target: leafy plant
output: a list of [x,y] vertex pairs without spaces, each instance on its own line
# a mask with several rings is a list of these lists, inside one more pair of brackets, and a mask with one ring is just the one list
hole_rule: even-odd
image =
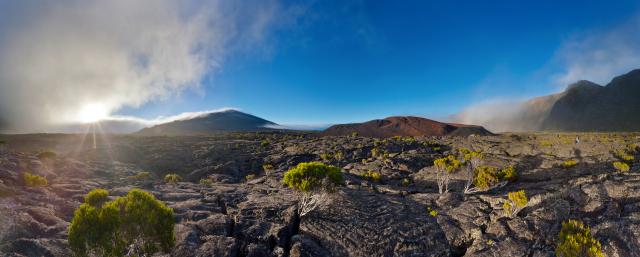
[[500,170],[497,175],[500,180],[503,181],[515,182],[516,181],[518,177],[518,173],[517,172],[513,166],[509,166]]
[[630,162],[634,160],[634,156],[629,154],[624,150],[619,150],[615,151],[614,155],[619,159],[626,162]]
[[245,180],[248,181],[252,180],[256,178],[256,175],[254,174],[249,174],[245,176]]
[[465,184],[464,193],[466,194],[471,193],[471,187],[473,183],[474,175],[474,171],[479,165],[483,158],[481,151],[472,151],[466,148],[460,148],[458,151],[462,157],[464,164],[466,167],[467,175],[467,179]]
[[364,177],[371,180],[372,181],[376,182],[380,182],[382,177],[380,173],[369,170],[366,175],[365,173],[363,176]]
[[54,159],[58,156],[57,155],[55,152],[51,151],[42,151],[44,152],[40,152],[37,156],[40,160],[49,160]]
[[498,168],[493,166],[478,166],[475,171],[474,181],[473,182],[474,186],[481,190],[486,190],[492,187],[499,182],[499,177],[497,176],[497,172]]
[[429,208],[428,206],[427,211],[431,217],[437,217],[438,213],[438,212],[430,207]]
[[630,170],[630,166],[626,163],[617,161],[612,163],[614,164],[613,165],[616,170],[620,172],[626,172]]
[[434,166],[436,167],[436,171],[439,194],[448,193],[448,186],[450,179],[450,175],[459,169],[462,163],[453,155],[449,155],[449,156],[442,158],[434,160]]
[[85,196],[85,201],[75,212],[68,231],[69,245],[75,256],[144,256],[151,255],[159,251],[168,252],[175,244],[173,209],[167,207],[160,201],[156,200],[154,196],[144,191],[137,189],[130,190],[126,196],[120,197],[107,203],[108,191],[101,189],[94,189]]
[[169,173],[171,174],[166,174],[164,178],[165,183],[171,184],[175,184],[182,181],[182,177],[174,173]]
[[561,166],[566,169],[573,167],[577,165],[577,161],[576,161],[572,159],[571,160],[567,160],[561,163]]
[[199,180],[199,184],[206,185],[212,185],[213,183],[214,182],[212,178],[203,178]]
[[334,192],[336,187],[343,183],[343,179],[341,171],[338,167],[317,162],[304,162],[298,164],[296,167],[289,170],[284,174],[283,182],[292,189],[299,193],[299,206],[298,211],[300,216],[304,216],[325,203],[328,199],[328,193]]
[[274,168],[272,164],[263,164],[262,167],[265,172],[272,171]]
[[545,147],[550,147],[554,144],[550,141],[546,140],[542,140],[541,142],[540,140],[540,146]]
[[556,257],[604,257],[602,251],[600,242],[591,235],[589,226],[580,221],[571,219],[562,223],[562,228],[558,235],[558,244],[556,248]]
[[407,178],[403,178],[401,184],[402,182],[402,186],[407,187],[411,184],[411,181]]
[[262,147],[266,147],[269,146],[270,142],[269,144],[269,141],[265,140],[262,140],[260,144]]
[[48,184],[48,180],[44,177],[37,175],[32,174],[28,172],[23,172],[22,175],[24,185],[28,187],[38,187],[47,186]]
[[130,176],[126,179],[133,181],[143,181],[148,180],[152,177],[151,176],[150,172],[140,172],[135,175],[131,176]]
[[321,159],[326,162],[328,162],[334,157],[329,153],[321,153],[320,156]]
[[335,160],[339,160],[338,161],[343,159],[344,157],[343,153],[341,151],[337,151],[339,152],[336,152],[333,156]]
[[523,208],[528,204],[528,199],[527,197],[524,189],[521,189],[521,190],[513,192],[509,192],[508,195],[508,201],[506,201],[503,205],[503,209],[505,213],[505,215],[509,216],[513,216],[515,215]]
[[358,137],[359,133],[354,131],[354,132],[351,133],[351,136],[354,137]]

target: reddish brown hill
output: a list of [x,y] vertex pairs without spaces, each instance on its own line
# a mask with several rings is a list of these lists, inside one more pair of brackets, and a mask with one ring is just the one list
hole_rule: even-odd
[[406,116],[396,116],[383,119],[372,120],[364,123],[341,124],[332,126],[323,131],[321,135],[350,135],[356,131],[360,136],[375,137],[410,136],[444,136],[448,135],[457,136],[467,136],[472,134],[481,135],[489,135],[493,134],[480,126],[466,125],[462,124],[444,123],[420,117]]

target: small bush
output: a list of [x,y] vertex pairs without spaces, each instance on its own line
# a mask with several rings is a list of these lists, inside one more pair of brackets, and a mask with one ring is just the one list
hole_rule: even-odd
[[617,158],[621,160],[621,161],[630,162],[634,160],[634,156],[633,156],[629,154],[624,150],[616,150],[614,154]]
[[128,177],[128,180],[135,181],[145,181],[150,179],[151,177],[151,176],[150,172],[140,172],[135,175],[131,176]]
[[402,183],[402,186],[406,187],[410,186],[411,182],[408,178],[404,178],[401,183]]
[[352,132],[351,135],[353,137],[358,137],[359,133],[358,135],[358,132]]
[[45,151],[40,153],[36,156],[41,160],[49,160],[54,159],[58,156],[57,155],[55,152],[51,151]]
[[32,174],[28,172],[24,172],[22,176],[24,185],[28,187],[38,187],[47,186],[48,184],[48,180],[44,177]]
[[528,199],[524,190],[523,189],[518,191],[508,193],[508,201],[506,201],[503,205],[503,211],[504,209],[506,215],[508,216],[512,216],[516,214],[520,210],[525,207],[528,203]]
[[542,140],[541,142],[540,140],[540,146],[545,147],[549,147],[553,146],[553,143],[550,141],[546,140]]
[[433,217],[437,217],[438,213],[438,212],[430,207],[428,207],[427,210],[430,216]]
[[166,174],[164,178],[165,183],[171,184],[175,184],[182,181],[182,177],[174,173],[169,173],[171,174]]
[[450,155],[446,157],[434,160],[434,165],[436,168],[437,182],[439,194],[448,193],[448,185],[450,180],[451,174],[457,171],[461,167],[461,163],[454,155]]
[[509,166],[505,168],[504,168],[497,174],[498,178],[502,181],[508,181],[513,182],[517,180],[518,176],[517,172],[513,166]]
[[199,184],[206,185],[212,185],[213,183],[214,182],[212,178],[203,178],[199,180]]
[[589,226],[580,221],[571,219],[562,223],[562,228],[558,235],[558,244],[556,248],[556,256],[561,257],[604,257],[602,251],[600,242],[591,235]]
[[274,168],[272,164],[263,164],[262,167],[265,172],[270,171],[272,171]]
[[168,253],[175,243],[173,210],[160,201],[156,200],[154,196],[142,190],[133,189],[125,196],[117,198],[107,203],[108,191],[100,189],[95,189],[88,193],[83,204],[75,212],[68,231],[68,239],[69,245],[75,256],[149,256],[161,250]]
[[338,160],[342,160],[344,157],[343,153],[339,151],[340,152],[336,152],[333,157],[335,158],[333,159],[340,161]]
[[369,170],[366,174],[362,176],[370,180],[376,182],[380,182],[382,177],[380,173]]
[[291,169],[285,173],[283,182],[291,188],[303,192],[309,192],[326,189],[331,190],[337,185],[342,183],[342,173],[338,167],[317,162],[306,162],[302,163],[299,163],[296,167]]
[[266,147],[269,146],[270,142],[269,144],[269,141],[265,140],[262,140],[260,144],[262,147]]
[[567,160],[561,163],[561,167],[567,169],[573,167],[577,165],[577,161],[573,160]]
[[380,150],[378,148],[375,148],[371,149],[371,155],[372,157],[376,157],[380,155]]
[[332,161],[330,160],[334,157],[331,154],[327,153],[322,153],[321,152],[320,157],[323,161],[327,162]]
[[627,149],[628,148],[630,152],[638,152],[638,151],[640,148],[637,143],[631,143],[627,145]]
[[630,166],[626,163],[617,161],[613,163],[613,167],[618,171],[621,172],[626,172],[630,170]]
[[473,184],[479,189],[484,190],[488,189],[493,186],[499,182],[499,177],[497,176],[497,172],[498,168],[491,166],[480,166],[476,168]]
[[249,174],[245,176],[245,180],[248,181],[252,180],[256,178],[256,175],[254,174]]
[[328,165],[318,162],[305,162],[299,164],[294,168],[287,171],[284,175],[283,183],[296,191],[300,192],[299,199],[298,213],[302,217],[325,203],[328,199],[327,194],[335,191],[335,188],[343,183],[342,171],[337,166]]

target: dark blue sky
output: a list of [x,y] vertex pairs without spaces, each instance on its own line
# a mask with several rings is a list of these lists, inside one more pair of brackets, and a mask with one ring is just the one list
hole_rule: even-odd
[[572,49],[635,21],[640,5],[637,1],[530,1],[337,1],[289,2],[284,6],[300,6],[301,12],[286,24],[272,29],[261,44],[235,51],[226,56],[219,69],[211,71],[198,90],[183,92],[179,97],[149,103],[139,108],[122,110],[120,114],[150,117],[226,107],[232,107],[283,124],[319,124],[361,121],[395,115],[419,115],[434,118],[444,118],[476,103],[494,99],[520,99],[557,92],[563,88],[556,80],[570,72],[572,61],[569,56],[579,50]]

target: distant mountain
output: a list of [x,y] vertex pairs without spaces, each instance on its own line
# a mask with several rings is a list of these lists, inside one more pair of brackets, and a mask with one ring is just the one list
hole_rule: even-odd
[[279,125],[272,122],[252,115],[235,110],[224,110],[226,111],[214,112],[193,118],[174,121],[153,126],[149,128],[145,128],[137,132],[138,135],[194,135],[220,132],[239,131],[262,131],[275,130],[269,127],[275,127]]
[[580,81],[569,86],[563,94],[553,105],[541,126],[542,130],[573,131],[640,131],[640,69],[616,77],[604,87],[588,81]]
[[476,126],[450,123],[444,123],[420,117],[406,116],[396,116],[383,119],[377,119],[362,123],[342,124],[332,126],[323,131],[321,135],[350,135],[356,131],[360,136],[374,137],[378,137],[382,138],[396,136],[444,136],[448,135],[457,136],[467,136],[472,134],[481,135],[488,135],[493,134],[480,126]]

